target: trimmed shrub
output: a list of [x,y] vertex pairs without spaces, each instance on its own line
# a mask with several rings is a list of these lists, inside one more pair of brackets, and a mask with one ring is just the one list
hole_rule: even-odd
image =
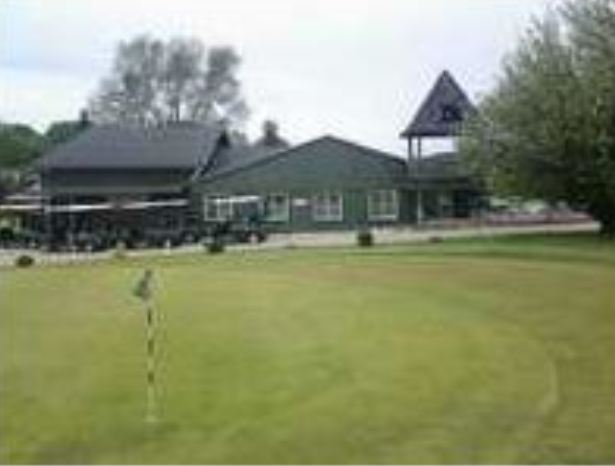
[[33,257],[29,255],[22,254],[15,259],[15,266],[23,268],[30,267],[34,265],[35,261]]
[[218,236],[214,236],[211,241],[207,244],[207,251],[208,253],[213,254],[223,253],[225,249],[225,244],[223,238]]
[[115,249],[113,254],[114,258],[119,259],[125,259],[126,257],[126,244],[123,240],[118,240],[115,246]]
[[370,247],[374,245],[374,236],[372,232],[370,230],[364,229],[365,230],[360,230],[357,234],[357,242],[358,246],[363,247]]

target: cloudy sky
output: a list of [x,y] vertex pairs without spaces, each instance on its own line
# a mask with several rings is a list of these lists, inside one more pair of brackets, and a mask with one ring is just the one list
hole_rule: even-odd
[[0,120],[26,122],[43,131],[50,121],[74,118],[109,69],[117,42],[145,32],[164,39],[173,36],[197,36],[207,45],[229,44],[236,48],[243,60],[239,75],[252,113],[247,129],[252,138],[257,135],[263,118],[273,118],[279,123],[282,133],[293,142],[300,142],[325,133],[331,133],[399,154],[406,150],[398,136],[441,70],[449,69],[472,98],[476,99],[489,90],[496,79],[501,61],[528,25],[533,15],[540,15],[559,0],[192,0],[136,1],[126,0],[0,0]]

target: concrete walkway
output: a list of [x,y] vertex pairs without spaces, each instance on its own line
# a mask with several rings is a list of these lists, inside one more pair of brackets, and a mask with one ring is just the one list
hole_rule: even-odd
[[[597,231],[600,226],[592,221],[572,224],[544,224],[516,226],[500,226],[468,227],[449,229],[419,229],[408,227],[373,229],[375,244],[399,244],[417,242],[425,242],[435,237],[443,239],[452,238],[487,237],[501,235],[543,233],[568,232]],[[262,245],[263,248],[300,247],[356,246],[356,231],[350,231],[339,232],[303,233],[272,235],[267,242]]]
[[[428,241],[435,237],[443,239],[452,238],[488,237],[515,234],[584,232],[598,231],[599,226],[596,222],[586,222],[559,224],[539,224],[516,226],[497,226],[469,227],[450,229],[419,229],[408,227],[373,229],[375,244],[399,244]],[[356,231],[343,231],[341,232],[294,233],[271,235],[266,242],[259,244],[241,244],[227,247],[227,251],[244,251],[318,247],[350,247],[356,245]],[[28,254],[35,259],[36,264],[66,264],[107,260],[114,257],[115,250],[92,253],[47,253],[35,250],[0,250],[0,267],[13,266],[15,259],[22,254]],[[143,257],[203,253],[203,247],[199,245],[189,245],[171,249],[152,249],[129,251],[125,252],[128,257]]]

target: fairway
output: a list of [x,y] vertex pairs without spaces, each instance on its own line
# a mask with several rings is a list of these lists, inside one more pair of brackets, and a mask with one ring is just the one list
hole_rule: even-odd
[[[0,271],[0,463],[615,463],[615,243],[584,236],[511,238],[361,249],[285,250],[119,260],[102,263]],[[161,419],[156,425],[145,424],[145,334],[143,306],[130,292],[145,266],[155,269],[155,308],[162,313],[159,360]]]

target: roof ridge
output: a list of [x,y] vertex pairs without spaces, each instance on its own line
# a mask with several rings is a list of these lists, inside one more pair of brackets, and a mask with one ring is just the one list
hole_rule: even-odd
[[405,164],[405,160],[392,154],[388,154],[382,151],[364,146],[358,143],[352,142],[330,134],[325,134],[291,147],[279,150],[241,165],[234,167],[215,173],[208,177],[207,173],[203,174],[204,178],[213,179],[220,177],[225,177],[244,170],[250,168],[257,166],[264,165],[273,161],[290,156],[296,151],[317,143],[327,140],[353,147],[358,150],[363,155],[371,157],[377,157]]
[[358,149],[365,155],[375,157],[381,157],[398,161],[404,162],[404,157],[389,153],[379,149],[372,148],[360,143],[346,139],[341,138],[337,136],[327,134],[323,137],[327,137],[336,141],[340,143],[348,145],[354,147]]

